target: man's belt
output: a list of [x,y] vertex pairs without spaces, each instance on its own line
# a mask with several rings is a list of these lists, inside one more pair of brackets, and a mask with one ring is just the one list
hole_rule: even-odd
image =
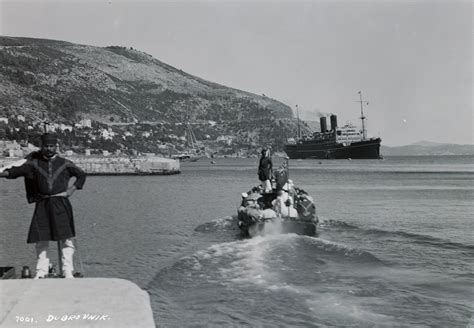
[[46,199],[56,197],[62,197],[67,198],[68,196],[67,197],[67,192],[65,191],[63,192],[51,195],[39,195],[41,199]]

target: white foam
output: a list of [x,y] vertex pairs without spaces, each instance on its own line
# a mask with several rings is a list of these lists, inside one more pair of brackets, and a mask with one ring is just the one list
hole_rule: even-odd
[[274,263],[268,260],[270,252],[274,249],[281,246],[281,243],[289,243],[284,247],[291,247],[291,243],[298,237],[295,235],[271,235],[267,236],[258,236],[254,238],[245,240],[213,245],[207,249],[196,252],[193,257],[200,265],[195,264],[192,268],[201,269],[212,263],[212,267],[217,267],[216,271],[208,272],[213,275],[217,272],[225,282],[236,283],[254,284],[264,286],[278,285],[279,278],[271,267]]
[[[339,294],[324,293],[315,295],[306,301],[309,309],[320,318],[337,318],[337,320],[349,319],[352,323],[354,320],[358,321],[362,321],[374,324],[379,324],[390,325],[390,322],[395,323],[394,318],[383,314],[378,314],[366,309],[368,307],[363,304],[364,301],[359,298],[349,295]],[[366,302],[371,300],[370,298],[366,300]]]
[[307,241],[312,243],[317,247],[321,249],[330,249],[343,252],[345,256],[360,255],[364,253],[363,251],[338,242],[331,241],[317,237],[313,237],[303,236]]
[[263,231],[263,235],[274,235],[281,234],[283,230],[282,225],[282,221],[279,219],[272,219],[274,220],[267,221],[264,226]]
[[235,224],[232,217],[231,216],[228,216],[218,219],[212,221],[216,226],[221,227],[227,227],[231,225]]

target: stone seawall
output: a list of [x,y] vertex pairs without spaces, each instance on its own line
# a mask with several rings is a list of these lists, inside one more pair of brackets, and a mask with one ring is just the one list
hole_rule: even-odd
[[176,174],[180,173],[180,165],[179,161],[165,158],[155,157],[139,157],[135,158],[121,157],[67,157],[72,161],[90,175],[163,175]]
[[[159,157],[117,157],[75,156],[69,156],[68,159],[72,161],[89,175],[163,175],[180,174],[180,162],[177,160]],[[0,160],[2,169],[0,171],[13,165],[16,166],[20,165],[25,161],[18,158],[8,158]]]

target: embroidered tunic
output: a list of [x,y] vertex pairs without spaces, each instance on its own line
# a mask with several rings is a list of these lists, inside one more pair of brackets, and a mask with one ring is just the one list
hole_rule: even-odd
[[8,170],[9,174],[7,178],[13,179],[24,176],[27,189],[28,201],[36,203],[35,209],[29,230],[27,242],[34,243],[41,241],[51,240],[55,241],[67,239],[75,236],[75,231],[72,207],[68,198],[64,197],[58,197],[54,195],[67,191],[69,181],[71,177],[76,177],[75,186],[78,190],[82,189],[86,178],[85,172],[68,160],[60,157],[56,155],[50,159],[42,157],[30,159],[20,167],[13,167]]

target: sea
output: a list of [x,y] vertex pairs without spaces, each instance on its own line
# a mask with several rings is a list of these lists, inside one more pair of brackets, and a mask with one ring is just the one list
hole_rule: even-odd
[[[226,158],[204,159],[194,163],[181,163],[181,174],[166,176],[89,176],[83,189],[72,196],[77,231],[75,265],[86,277],[113,277],[131,280],[149,293],[156,327],[474,327],[474,156],[387,157],[382,160],[289,160],[289,174],[296,186],[303,189],[315,199],[319,221],[317,235],[269,234],[249,239],[242,236],[237,226],[236,213],[242,194],[259,183],[257,176],[258,158]],[[34,246],[26,244],[27,233],[34,207],[26,202],[22,180],[0,180],[0,258],[3,265],[35,267]],[[281,165],[282,159],[274,158],[274,167]]]

